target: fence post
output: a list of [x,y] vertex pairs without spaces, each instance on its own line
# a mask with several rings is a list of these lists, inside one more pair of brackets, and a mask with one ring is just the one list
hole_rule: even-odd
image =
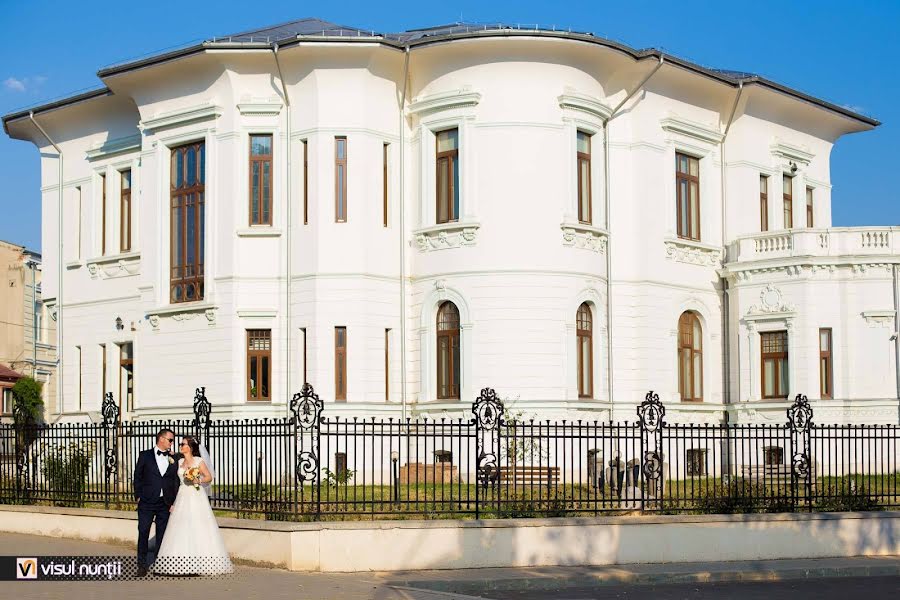
[[16,458],[16,498],[17,502],[28,498],[29,473],[28,456],[28,430],[33,424],[32,417],[19,402],[15,402],[13,408],[14,427]]
[[195,437],[198,443],[205,443],[208,450],[209,444],[208,439],[209,435],[211,408],[211,404],[205,396],[205,386],[196,388],[193,406],[194,417],[193,422],[193,427],[195,431]]
[[321,484],[319,476],[319,436],[321,424],[321,417],[324,406],[311,384],[304,383],[299,393],[294,394],[289,407],[292,414],[291,421],[294,426],[297,454],[295,461],[295,475],[302,492],[304,482],[309,482],[316,487],[316,520],[321,517],[321,497],[320,490]]
[[791,461],[791,481],[793,508],[796,512],[799,503],[798,488],[801,480],[804,488],[804,494],[808,504],[808,508],[811,512],[813,508],[810,501],[811,483],[810,436],[813,413],[806,396],[798,393],[793,404],[787,409],[788,425],[790,429],[792,454]]
[[[637,409],[641,433],[641,447],[643,454],[641,468],[642,475],[646,482],[647,492],[652,489],[661,509],[663,498],[663,482],[662,475],[663,467],[662,446],[663,448],[662,433],[664,426],[665,408],[660,401],[658,395],[651,390],[646,394],[645,399]],[[641,511],[645,508],[645,494],[641,494]]]
[[[477,462],[476,467],[476,496],[475,517],[479,519],[481,515],[480,505],[482,489],[486,498],[488,489],[491,484],[498,483],[500,473],[497,462],[499,439],[499,428],[503,423],[503,405],[493,388],[483,388],[471,407],[474,418]],[[497,506],[500,507],[499,486],[497,486]]]
[[105,458],[104,463],[105,468],[104,483],[104,507],[109,510],[110,490],[110,479],[117,479],[118,469],[118,450],[117,443],[120,412],[118,406],[113,400],[113,392],[107,392],[102,403],[101,412],[103,419],[101,426],[103,432],[104,454]]

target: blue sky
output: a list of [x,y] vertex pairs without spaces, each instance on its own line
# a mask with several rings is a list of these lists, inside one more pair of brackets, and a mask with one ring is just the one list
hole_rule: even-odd
[[[309,16],[377,31],[394,31],[457,21],[535,23],[592,32],[637,47],[654,46],[704,65],[753,72],[877,118],[884,124],[874,131],[840,139],[832,155],[833,219],[835,226],[900,224],[900,193],[894,184],[900,141],[900,86],[896,58],[900,53],[900,2],[768,1],[734,3],[693,1],[589,2],[495,2],[417,3],[365,2],[316,3],[268,1],[250,4],[236,1],[194,2],[159,0],[131,5],[95,0],[89,2],[0,0],[0,114],[101,84],[94,74],[100,67],[194,41]],[[39,164],[37,150],[30,144],[0,136],[0,239],[40,248]]]

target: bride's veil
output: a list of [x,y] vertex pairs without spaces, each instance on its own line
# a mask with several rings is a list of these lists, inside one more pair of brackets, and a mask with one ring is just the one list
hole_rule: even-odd
[[[201,458],[205,462],[208,469],[213,480],[215,480],[215,468],[205,444],[203,443],[199,443]],[[211,481],[206,483],[201,484],[209,493],[211,486]]]

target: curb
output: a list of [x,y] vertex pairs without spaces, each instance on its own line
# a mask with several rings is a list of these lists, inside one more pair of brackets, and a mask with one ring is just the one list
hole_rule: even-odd
[[446,580],[411,580],[399,581],[391,580],[386,583],[392,587],[471,595],[475,596],[493,591],[563,591],[569,588],[615,585],[651,585],[704,583],[759,582],[856,577],[883,577],[900,576],[900,561],[893,561],[894,564],[779,568],[755,570],[727,570],[711,572],[693,572],[677,571],[646,573],[634,572],[622,568],[561,579],[556,577],[513,577],[478,581]]

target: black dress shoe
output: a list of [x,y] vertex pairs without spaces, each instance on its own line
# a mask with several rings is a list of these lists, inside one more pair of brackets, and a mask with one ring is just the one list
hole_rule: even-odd
[[144,566],[139,566],[136,575],[139,577],[144,577],[148,575],[148,568]]

